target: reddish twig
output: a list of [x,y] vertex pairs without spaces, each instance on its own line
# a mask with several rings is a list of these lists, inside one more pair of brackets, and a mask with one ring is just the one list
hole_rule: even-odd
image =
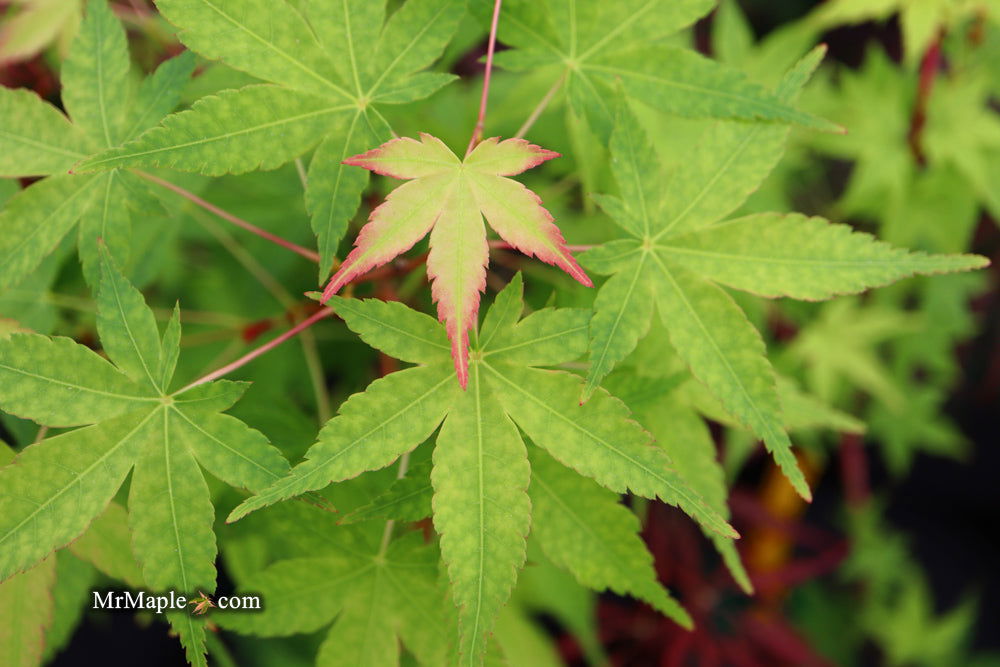
[[334,310],[324,307],[302,322],[277,337],[236,360],[198,379],[179,390],[176,395],[193,388],[224,376],[237,369],[278,346],[321,320],[334,315]]
[[143,178],[175,193],[221,218],[235,225],[312,261],[316,263],[320,261],[319,255],[315,252],[277,236],[204,200],[193,193],[177,185],[142,171],[137,170],[133,172]]
[[495,0],[487,51],[487,56],[483,86],[477,122],[467,148],[466,155],[470,153],[480,141],[483,133],[491,76],[497,29],[502,0]]
[[917,96],[909,130],[907,138],[909,147],[917,163],[922,166],[926,164],[926,158],[923,148],[923,133],[927,118],[927,109],[936,76],[940,66],[941,58],[941,36],[939,36],[929,47],[922,60],[920,68]]
[[840,460],[842,481],[845,499],[850,508],[857,508],[865,504],[870,495],[868,462],[861,437],[855,434],[845,434],[841,436],[840,453]]

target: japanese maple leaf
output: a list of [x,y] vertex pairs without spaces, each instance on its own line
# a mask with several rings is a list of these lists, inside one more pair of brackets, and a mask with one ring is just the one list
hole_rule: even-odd
[[439,319],[445,324],[459,381],[464,389],[468,380],[468,331],[476,321],[488,263],[488,245],[483,216],[506,242],[525,254],[561,268],[587,287],[593,284],[566,248],[565,239],[536,194],[510,177],[560,155],[523,140],[490,138],[482,142],[461,161],[441,140],[422,132],[420,141],[408,137],[394,139],[373,150],[349,158],[343,162],[398,179],[413,179],[397,188],[374,211],[356,239],[355,246],[326,287],[321,300],[326,302],[352,279],[392,260],[431,232],[427,266]]
[[[473,338],[467,391],[455,385],[445,325],[400,303],[333,297],[331,307],[366,343],[393,357],[415,366],[383,376],[342,405],[337,416],[327,422],[301,462],[285,476],[240,504],[226,519],[231,523],[265,507],[384,467],[431,439],[432,514],[459,619],[461,665],[481,665],[498,613],[508,601],[525,561],[528,530],[540,538],[546,552],[588,586],[636,595],[684,624],[687,614],[656,582],[650,559],[638,538],[635,517],[616,504],[623,492],[676,505],[715,534],[731,539],[739,536],[675,469],[672,460],[618,399],[600,387],[586,404],[579,404],[581,377],[552,367],[575,361],[588,350],[589,308],[544,308],[524,317],[523,282],[519,273],[499,292]],[[381,617],[381,608],[399,603],[390,599],[366,617]],[[580,532],[584,516],[598,527]],[[334,581],[344,575],[327,572],[320,580]]]
[[[61,68],[61,98],[65,114],[29,90],[0,87],[0,178],[44,177],[13,196],[0,212],[0,288],[23,287],[35,279],[28,277],[79,222],[77,246],[86,282],[96,287],[101,278],[98,239],[102,239],[118,263],[129,266],[136,258],[131,221],[141,219],[146,223],[163,210],[144,180],[134,173],[117,169],[94,175],[69,175],[66,171],[86,157],[114,148],[150,129],[175,108],[196,64],[189,52],[167,60],[141,82],[132,80],[126,31],[106,0],[89,1],[87,9]],[[45,15],[56,30],[58,14],[53,6]],[[19,17],[42,11],[40,2],[34,10],[26,9]],[[75,4],[46,2],[45,6]]]
[[[610,144],[612,169],[622,197],[600,195],[596,200],[627,235],[592,249],[581,257],[590,270],[610,276],[596,297],[591,325],[591,363],[583,394],[584,400],[612,369],[627,358],[646,335],[656,310],[674,349],[693,375],[730,415],[758,436],[801,496],[812,496],[795,458],[785,426],[782,401],[762,337],[723,286],[763,297],[821,301],[839,295],[854,294],[915,275],[965,271],[988,265],[988,259],[974,255],[930,255],[897,248],[847,226],[797,214],[762,213],[726,219],[766,177],[783,152],[788,129],[780,125],[719,122],[706,128],[693,156],[667,171],[650,145],[638,117],[622,101]],[[818,47],[792,68],[777,88],[779,98],[792,102],[825,52]]]
[[281,520],[288,520],[288,535],[309,540],[309,535],[324,535],[324,540],[308,551],[293,550],[290,555],[256,572],[251,572],[239,583],[241,591],[260,595],[266,602],[264,609],[250,613],[226,610],[212,611],[212,620],[227,630],[258,637],[284,637],[326,629],[315,660],[316,665],[399,665],[401,645],[418,658],[413,664],[446,665],[455,638],[445,586],[439,574],[439,551],[435,543],[426,543],[421,532],[409,531],[380,547],[381,524],[375,533],[336,526],[336,515],[299,503],[300,507],[285,506],[280,512]]
[[[96,324],[106,359],[70,338],[16,332],[0,340],[0,410],[54,428],[78,427],[24,447],[11,464],[0,469],[0,582],[34,568],[54,551],[79,540],[93,520],[103,514],[128,477],[128,515],[132,552],[141,566],[141,582],[149,591],[215,591],[217,546],[213,530],[215,510],[202,467],[230,486],[259,490],[285,477],[289,464],[263,434],[224,412],[240,398],[247,384],[219,380],[171,392],[180,351],[181,327],[178,307],[161,337],[152,309],[114,263],[110,251],[102,245]],[[205,667],[205,622],[174,610],[165,617],[177,632],[191,665]]]

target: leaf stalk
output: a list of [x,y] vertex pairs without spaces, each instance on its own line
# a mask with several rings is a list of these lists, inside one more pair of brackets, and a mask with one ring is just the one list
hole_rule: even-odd
[[471,138],[465,154],[469,155],[482,138],[488,99],[498,23],[501,8],[502,0],[495,0],[487,51],[487,56],[484,79],[477,121]]
[[216,215],[226,221],[308,259],[318,264],[320,259],[317,253],[280,237],[256,226],[249,222],[222,209],[199,197],[193,193],[175,184],[139,170],[134,170],[135,174],[149,181],[167,189]]

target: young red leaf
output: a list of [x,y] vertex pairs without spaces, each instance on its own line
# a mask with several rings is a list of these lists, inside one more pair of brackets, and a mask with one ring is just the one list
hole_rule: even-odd
[[420,141],[410,138],[394,139],[371,151],[343,160],[347,164],[408,181],[394,191],[374,211],[356,239],[355,246],[326,287],[322,297],[324,303],[354,278],[394,259],[431,231],[428,269],[439,318],[446,325],[459,382],[464,389],[468,374],[468,330],[475,324],[488,261],[488,250],[484,220],[509,244],[525,254],[561,268],[583,285],[592,286],[591,280],[573,258],[558,227],[537,196],[521,184],[508,178],[560,155],[520,139],[485,139],[462,161],[438,138],[422,133]]

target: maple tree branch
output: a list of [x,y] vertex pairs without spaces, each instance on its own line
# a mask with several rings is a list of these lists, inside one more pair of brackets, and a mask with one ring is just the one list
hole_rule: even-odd
[[497,29],[502,0],[495,0],[487,51],[487,56],[483,86],[477,121],[465,155],[468,155],[479,142],[483,132],[490,84]]
[[567,72],[565,70],[549,90],[545,94],[533,110],[514,136],[513,138],[522,139],[542,114],[563,84],[567,76]]
[[221,218],[256,235],[304,257],[316,263],[320,261],[319,255],[315,252],[291,242],[258,227],[249,222],[222,209],[210,203],[191,192],[175,184],[139,170],[133,170],[135,174],[149,181],[167,189],[216,215]]
[[238,369],[305,330],[317,322],[328,317],[335,315],[334,311],[329,308],[323,308],[282,334],[230,363],[198,379],[174,393],[180,394],[193,388],[224,376],[233,371]]

